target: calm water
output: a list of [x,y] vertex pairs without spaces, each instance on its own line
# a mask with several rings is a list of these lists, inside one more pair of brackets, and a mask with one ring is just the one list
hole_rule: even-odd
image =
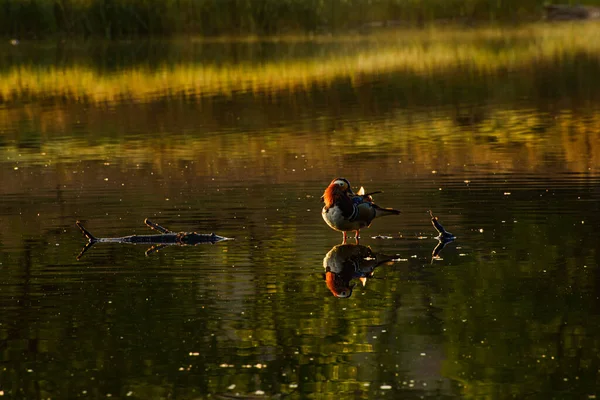
[[[597,232],[600,221],[600,97],[588,80],[597,79],[598,57],[576,56],[548,66],[487,74],[452,70],[409,78],[401,71],[374,72],[352,80],[342,78],[297,89],[237,91],[228,95],[167,95],[92,103],[55,95],[3,102],[0,110],[0,395],[14,399],[123,398],[153,399],[256,398],[480,398],[591,399],[600,396],[600,249]],[[357,51],[350,43],[248,44],[233,46],[212,42],[191,55],[175,52],[161,58],[161,46],[129,52],[125,44],[99,52],[87,49],[101,76],[109,76],[147,59],[150,65],[202,62],[221,53],[224,63],[258,65],[282,58],[317,58],[330,51]],[[400,209],[403,215],[379,220],[362,232],[361,247],[338,248],[342,235],[329,229],[320,217],[320,196],[331,179],[346,176],[354,186],[385,192],[374,197],[379,204]],[[146,217],[174,231],[213,232],[236,240],[213,245],[171,246],[146,256],[147,245],[97,244],[76,261],[86,241],[74,224],[78,219],[96,236],[109,237],[153,233],[143,222]],[[32,65],[80,65],[82,57],[77,51],[70,56],[33,46],[2,59],[3,72]],[[352,297],[335,298],[324,278],[323,260],[361,260],[361,270],[354,271]],[[432,261],[437,242],[428,209],[457,237]],[[389,263],[366,263],[364,254]],[[374,272],[363,287],[359,275]]]

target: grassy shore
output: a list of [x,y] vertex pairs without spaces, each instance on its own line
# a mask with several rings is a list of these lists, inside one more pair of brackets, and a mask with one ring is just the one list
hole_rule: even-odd
[[229,95],[234,92],[265,92],[298,91],[330,85],[340,80],[359,82],[366,77],[377,74],[396,73],[425,76],[437,76],[445,74],[468,73],[480,76],[506,71],[529,70],[548,64],[564,63],[581,56],[597,59],[600,49],[600,31],[594,23],[554,25],[540,24],[526,27],[506,29],[490,28],[462,31],[458,30],[396,31],[368,38],[372,42],[356,51],[348,37],[339,38],[341,48],[348,41],[348,49],[330,55],[287,59],[277,59],[266,62],[255,60],[225,62],[218,65],[203,63],[161,63],[151,66],[134,66],[109,72],[87,65],[53,65],[17,64],[0,71],[0,96],[3,103],[57,99],[63,102],[112,103],[128,100],[146,101],[167,97],[191,97],[209,95]]

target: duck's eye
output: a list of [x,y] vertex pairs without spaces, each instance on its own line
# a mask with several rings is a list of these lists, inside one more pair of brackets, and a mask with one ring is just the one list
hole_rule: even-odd
[[338,185],[342,187],[346,184],[343,182],[339,182]]

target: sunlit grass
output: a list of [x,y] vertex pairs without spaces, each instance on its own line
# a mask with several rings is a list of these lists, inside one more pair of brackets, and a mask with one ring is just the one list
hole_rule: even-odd
[[459,70],[477,74],[489,74],[503,70],[535,68],[538,64],[581,54],[600,57],[600,29],[594,23],[578,24],[539,25],[512,29],[482,29],[466,31],[449,30],[399,31],[369,38],[355,37],[360,41],[368,40],[372,42],[367,50],[352,50],[350,37],[338,38],[341,46],[348,45],[348,51],[326,57],[286,60],[261,63],[246,62],[239,64],[216,65],[183,63],[159,65],[155,67],[134,67],[111,73],[103,73],[92,67],[80,66],[64,66],[39,67],[32,65],[19,65],[0,73],[0,94],[5,102],[56,97],[72,102],[110,103],[133,99],[144,101],[159,97],[185,96],[226,95],[237,92],[299,91],[315,86],[326,86],[340,79],[359,80],[369,75],[399,72],[431,75]]

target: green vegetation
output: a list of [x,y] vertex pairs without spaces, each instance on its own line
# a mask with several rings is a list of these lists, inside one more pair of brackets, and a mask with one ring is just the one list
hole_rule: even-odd
[[342,30],[361,30],[384,25],[422,26],[435,21],[465,23],[490,22],[510,22],[538,20],[542,15],[543,0],[507,0],[491,2],[487,0],[274,0],[181,0],[175,1],[121,0],[4,0],[0,4],[0,34],[20,38],[37,38],[52,35],[73,35],[112,38],[135,36],[166,36],[188,34],[212,36],[229,35],[270,35],[288,33],[336,32]]

